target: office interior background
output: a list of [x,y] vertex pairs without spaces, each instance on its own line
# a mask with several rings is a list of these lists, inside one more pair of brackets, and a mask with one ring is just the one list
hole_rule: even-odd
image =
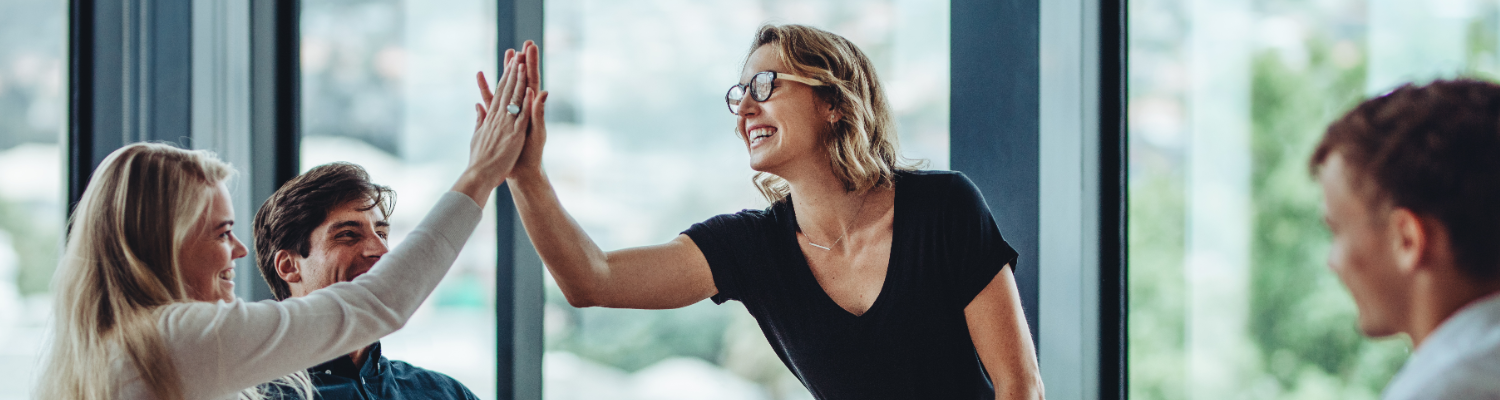
[[[246,220],[279,180],[327,161],[355,161],[399,193],[391,240],[399,243],[462,167],[473,121],[474,71],[494,77],[500,51],[530,38],[541,42],[550,136],[545,162],[565,206],[605,250],[658,243],[713,215],[767,206],[755,191],[721,96],[736,81],[754,29],[762,23],[804,23],[847,36],[871,57],[894,104],[903,154],[933,169],[960,169],[980,184],[1008,239],[1024,254],[1017,273],[1051,399],[1374,399],[1410,352],[1405,339],[1369,340],[1355,330],[1353,302],[1323,262],[1330,237],[1321,222],[1320,195],[1305,162],[1324,126],[1360,100],[1408,82],[1455,77],[1500,78],[1500,0],[1004,0],[738,0],[395,0],[207,1],[5,0],[0,3],[0,344],[0,399],[28,399],[49,326],[51,275],[60,252],[70,197],[109,146],[136,140],[162,140],[216,151],[242,170],[233,187],[238,215]],[[542,268],[502,195],[446,280],[404,329],[384,339],[386,356],[452,375],[484,399],[810,399],[739,304],[704,302],[668,312],[570,307]],[[249,258],[239,260],[241,298],[268,297]],[[249,223],[235,231],[249,243]]]

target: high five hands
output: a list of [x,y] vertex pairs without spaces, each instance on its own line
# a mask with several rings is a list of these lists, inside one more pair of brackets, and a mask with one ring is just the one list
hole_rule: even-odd
[[[503,76],[497,93],[492,93],[483,72],[477,74],[478,87],[481,93],[482,102],[475,105],[478,116],[476,123],[476,135],[489,124],[496,112],[507,113],[514,110],[525,117],[515,121],[525,127],[525,143],[511,171],[505,177],[530,176],[541,172],[542,149],[546,139],[546,131],[544,119],[545,107],[548,92],[540,90],[539,49],[534,42],[528,40],[523,44],[523,48],[519,53],[509,48],[504,55],[504,62],[507,68]],[[522,88],[525,94],[519,101],[504,96],[509,92],[521,93]],[[511,65],[518,65],[519,74],[512,73]],[[520,83],[513,88],[507,85],[514,83],[517,78]],[[500,101],[494,101],[498,95]]]
[[475,131],[473,135],[468,167],[452,190],[469,195],[477,204],[483,206],[493,190],[516,172],[539,170],[541,144],[533,144],[542,128],[533,129],[531,121],[541,121],[543,104],[548,93],[539,91],[538,52],[534,44],[528,40],[525,53],[517,55],[512,49],[505,53],[502,76],[495,93],[491,93],[482,72],[477,75],[484,103],[476,105],[477,117]]

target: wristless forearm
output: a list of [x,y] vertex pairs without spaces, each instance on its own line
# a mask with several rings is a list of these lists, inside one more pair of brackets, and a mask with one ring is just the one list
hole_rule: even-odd
[[542,260],[556,278],[561,289],[571,298],[576,295],[589,296],[596,287],[602,286],[608,274],[607,260],[604,253],[561,205],[551,184],[544,174],[537,173],[529,176],[518,176],[509,181],[509,187],[527,233]]

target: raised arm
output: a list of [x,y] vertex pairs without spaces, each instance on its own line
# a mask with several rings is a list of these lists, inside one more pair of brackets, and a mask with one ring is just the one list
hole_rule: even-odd
[[313,366],[365,346],[402,327],[446,273],[482,216],[482,209],[466,195],[450,192],[442,197],[438,204],[406,239],[372,267],[370,271],[349,282],[337,283],[304,296],[278,301],[215,303],[196,302],[178,303],[163,308],[159,329],[182,377],[185,398],[223,398],[232,393]]
[[304,296],[279,302],[179,303],[162,308],[158,327],[183,381],[185,398],[223,398],[235,392],[305,369],[365,346],[402,327],[448,271],[482,215],[481,205],[486,203],[492,191],[509,176],[523,145],[531,113],[510,114],[498,105],[532,100],[521,59],[507,60],[498,100],[479,120],[471,143],[470,162],[453,187],[453,192],[445,194],[406,240],[377,262],[369,272],[349,282],[334,284]]
[[616,308],[663,309],[683,307],[705,299],[717,293],[708,264],[703,254],[688,236],[680,235],[665,244],[624,249],[610,252],[603,252],[562,207],[545,175],[538,173],[510,179],[510,189],[526,230],[543,261],[570,303],[576,307],[602,306]]
[[[525,147],[508,181],[510,190],[526,230],[546,266],[571,304],[578,307],[600,306],[618,308],[659,309],[683,307],[702,300],[717,293],[707,261],[693,241],[684,234],[665,244],[605,252],[598,247],[562,206],[541,165],[542,152],[546,139],[543,101],[547,92],[542,93],[530,108],[532,124]],[[539,52],[534,44],[527,42],[523,54],[532,83],[540,82],[538,62]],[[480,79],[482,97],[493,106],[485,81]]]

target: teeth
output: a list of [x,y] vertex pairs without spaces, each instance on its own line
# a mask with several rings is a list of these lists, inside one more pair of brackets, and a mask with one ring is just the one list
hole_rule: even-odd
[[229,280],[233,280],[235,276],[235,269],[229,269],[221,272],[220,277],[222,279]]
[[768,137],[774,133],[774,128],[764,127],[766,128],[758,128],[749,132],[752,139],[764,137]]

